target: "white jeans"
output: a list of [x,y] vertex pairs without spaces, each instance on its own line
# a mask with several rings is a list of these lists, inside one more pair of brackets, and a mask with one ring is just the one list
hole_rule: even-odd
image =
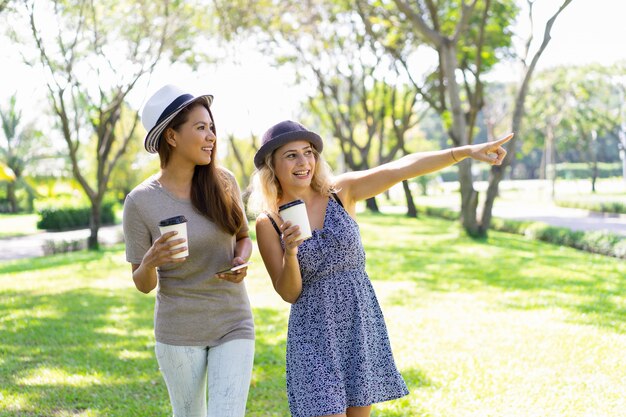
[[[254,357],[254,340],[237,339],[212,348],[197,346],[174,346],[157,342],[155,350],[158,363],[168,389],[174,417],[244,417]],[[207,404],[207,374],[208,376],[208,407]]]

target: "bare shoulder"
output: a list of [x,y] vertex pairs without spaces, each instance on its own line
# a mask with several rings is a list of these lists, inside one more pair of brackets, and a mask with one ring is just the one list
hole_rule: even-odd
[[269,231],[274,229],[274,227],[270,218],[268,214],[266,213],[262,213],[257,216],[255,223],[255,227],[257,232],[258,237],[259,233],[264,234],[268,232]]
[[360,171],[349,171],[335,176],[335,184],[338,189],[339,189],[343,188],[356,180],[360,177]]
[[264,260],[268,260],[273,258],[274,254],[282,254],[281,239],[281,235],[275,228],[275,227],[267,213],[263,213],[257,217],[255,226],[256,230],[256,239],[259,250]]
[[354,189],[360,182],[360,171],[356,171],[354,172],[347,172],[338,176],[335,185],[336,193],[345,209],[352,215],[355,205],[357,201],[354,197]]
[[351,190],[355,187],[368,182],[376,173],[379,169],[379,167],[374,168],[366,170],[358,171],[352,171],[346,172],[336,176],[335,181],[336,188],[339,190],[343,190],[347,192],[347,194],[351,194]]
[[257,227],[260,226],[262,226],[269,225],[270,221],[270,220],[267,214],[265,213],[260,213],[256,218],[255,222]]
[[339,196],[346,195],[350,195],[350,189],[354,182],[357,178],[356,172],[345,172],[335,177],[334,187],[337,191],[336,192]]

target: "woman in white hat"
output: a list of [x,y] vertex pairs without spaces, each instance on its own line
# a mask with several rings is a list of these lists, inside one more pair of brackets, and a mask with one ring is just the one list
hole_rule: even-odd
[[[256,228],[259,249],[276,291],[284,300],[292,304],[287,335],[287,393],[292,417],[344,416],[365,417],[370,415],[372,404],[398,398],[408,394],[408,390],[394,362],[383,316],[365,268],[365,256],[356,220],[356,202],[381,193],[400,181],[439,170],[468,157],[499,165],[507,152],[501,147],[512,135],[492,143],[454,148],[441,151],[411,154],[390,163],[364,171],[346,173],[332,178],[321,156],[323,142],[319,135],[292,121],[284,121],[270,128],[263,136],[262,143],[254,158],[257,169],[251,201],[257,200],[265,211],[257,217]],[[313,236],[303,241],[298,226],[282,220],[278,213],[280,206],[289,204],[295,200],[302,200],[305,204]]]
[[[138,290],[145,293],[157,289],[154,317],[157,361],[166,383],[175,417],[244,417],[254,355],[254,327],[249,301],[243,280],[247,271],[245,267],[231,273],[218,273],[226,268],[244,264],[251,254],[252,247],[239,188],[233,174],[217,165],[216,156],[217,144],[215,127],[210,107],[213,97],[209,95],[194,96],[170,84],[157,91],[147,102],[142,113],[142,122],[148,133],[145,139],[145,147],[148,152],[160,154],[161,171],[136,187],[125,199],[123,222],[127,261],[131,263],[133,280]],[[159,222],[172,218],[186,220],[187,239],[172,231],[160,235]],[[186,252],[189,256],[179,257]]]

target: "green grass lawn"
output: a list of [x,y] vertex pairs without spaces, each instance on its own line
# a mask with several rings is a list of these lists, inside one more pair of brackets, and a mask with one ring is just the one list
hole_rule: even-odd
[[36,214],[0,214],[0,239],[4,238],[27,235],[40,232],[36,225],[40,217]]
[[[522,237],[493,232],[487,241],[474,241],[462,236],[456,223],[431,218],[415,220],[396,216],[360,215],[360,221],[368,258],[368,269],[386,317],[396,361],[412,393],[406,398],[374,406],[373,417],[437,417],[622,416],[626,407],[626,363],[626,265],[623,261],[526,240]],[[121,246],[96,253],[84,252],[0,263],[0,416],[120,416],[169,416],[170,412],[166,389],[154,358],[152,324],[154,295],[145,295],[135,291]],[[288,307],[273,291],[257,251],[246,281],[255,315],[257,337],[256,356],[247,417],[288,416],[284,377],[284,352]]]

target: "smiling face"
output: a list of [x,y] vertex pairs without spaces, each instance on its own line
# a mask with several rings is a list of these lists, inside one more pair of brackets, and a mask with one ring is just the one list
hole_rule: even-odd
[[213,149],[215,145],[216,139],[215,135],[212,130],[213,122],[207,109],[204,105],[197,103],[187,110],[186,119],[181,124],[175,125],[165,131],[165,139],[170,146],[172,159],[182,162],[186,162],[195,165],[207,165],[212,161]]
[[315,170],[317,161],[311,143],[305,140],[298,140],[287,143],[275,150],[272,157],[275,174],[283,190],[287,190],[291,188],[305,188],[310,186]]

